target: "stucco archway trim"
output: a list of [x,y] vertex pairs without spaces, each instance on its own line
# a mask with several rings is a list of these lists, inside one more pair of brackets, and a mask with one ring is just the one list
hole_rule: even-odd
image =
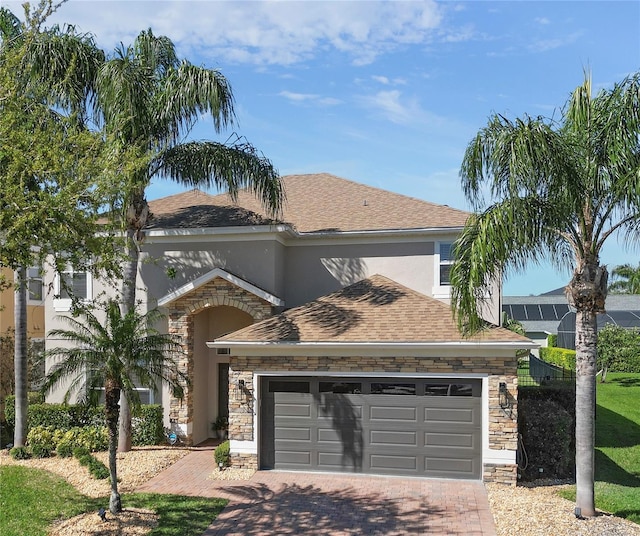
[[220,268],[214,268],[213,270],[195,279],[175,290],[167,294],[158,300],[158,306],[165,306],[175,301],[196,289],[206,284],[216,278],[220,278],[262,299],[275,306],[284,306],[284,301],[276,296]]

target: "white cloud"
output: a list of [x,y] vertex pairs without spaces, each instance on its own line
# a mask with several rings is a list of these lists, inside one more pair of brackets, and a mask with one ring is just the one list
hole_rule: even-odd
[[[194,53],[211,60],[223,60],[241,63],[289,65],[321,55],[332,49],[348,54],[354,64],[368,64],[380,55],[404,45],[426,43],[432,40],[442,22],[443,10],[434,0],[414,1],[377,1],[373,2],[345,1],[194,1],[190,0],[132,1],[102,1],[70,0],[52,17],[51,22],[76,24],[80,30],[95,34],[101,47],[109,51],[122,42],[127,46],[141,29],[152,28],[155,34],[168,36],[177,44],[183,56]],[[4,4],[17,14],[23,13],[19,2],[4,0]]]
[[566,46],[575,43],[579,39],[582,34],[581,32],[575,32],[565,36],[555,38],[538,40],[530,44],[528,48],[534,52],[545,52]]
[[538,17],[534,19],[535,22],[541,25],[547,25],[551,23],[550,19],[549,19],[545,17]]
[[380,75],[372,75],[371,78],[380,84],[385,85],[397,86],[398,85],[406,85],[407,81],[406,79],[398,77],[391,79],[389,77]]
[[323,97],[319,95],[315,94],[308,94],[291,92],[284,90],[286,91],[281,91],[278,95],[288,100],[296,103],[309,102],[319,104],[323,106],[332,106],[337,105],[342,103],[342,101],[338,99],[331,97]]
[[391,90],[380,91],[373,95],[360,97],[358,100],[362,106],[370,109],[376,114],[381,116],[394,123],[402,125],[415,124],[431,124],[438,118],[422,109],[417,99],[405,97],[400,90],[395,89]]

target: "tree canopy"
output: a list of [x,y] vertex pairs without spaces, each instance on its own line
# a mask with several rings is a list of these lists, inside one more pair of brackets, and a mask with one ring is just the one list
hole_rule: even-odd
[[596,314],[604,311],[607,292],[608,271],[599,261],[603,245],[614,235],[620,235],[628,247],[640,243],[640,73],[635,73],[613,87],[593,95],[590,75],[572,93],[559,120],[527,116],[513,120],[495,113],[467,147],[460,172],[464,193],[476,209],[454,246],[455,260],[451,271],[452,305],[461,329],[468,333],[481,329],[485,324],[481,314],[484,302],[491,297],[492,285],[511,270],[520,271],[530,264],[549,259],[556,266],[572,269],[573,275],[566,289],[567,297],[576,310],[576,442],[577,508],[586,516],[594,515],[594,422],[597,326]]

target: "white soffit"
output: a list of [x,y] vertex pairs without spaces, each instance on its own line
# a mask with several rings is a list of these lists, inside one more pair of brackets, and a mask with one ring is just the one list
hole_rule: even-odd
[[211,281],[216,278],[220,278],[270,303],[275,306],[284,306],[283,300],[232,274],[220,268],[216,268],[203,275],[167,294],[158,300],[158,306],[164,306],[174,301]]

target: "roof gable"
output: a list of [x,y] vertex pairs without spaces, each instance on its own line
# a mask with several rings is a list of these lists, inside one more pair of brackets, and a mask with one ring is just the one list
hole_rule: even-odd
[[489,342],[531,344],[528,339],[503,328],[489,328],[469,338],[464,338],[459,331],[449,307],[438,300],[421,294],[380,275],[376,275],[328,295],[217,339],[216,343],[413,343]]
[[158,300],[158,306],[164,306],[186,295],[216,278],[221,278],[236,286],[241,288],[276,306],[284,306],[284,301],[277,297],[234,275],[220,268],[215,268],[209,272],[183,285],[177,289],[167,294]]
[[277,222],[268,217],[254,194],[247,190],[239,191],[237,203],[233,203],[228,194],[211,195],[195,190],[148,202],[153,215],[148,228],[192,228],[265,225],[273,223],[287,223],[300,233],[342,232],[444,228],[458,228],[463,226],[469,216],[467,212],[417,199],[355,182],[324,173],[319,174],[291,175],[282,177],[286,198],[282,216]]

